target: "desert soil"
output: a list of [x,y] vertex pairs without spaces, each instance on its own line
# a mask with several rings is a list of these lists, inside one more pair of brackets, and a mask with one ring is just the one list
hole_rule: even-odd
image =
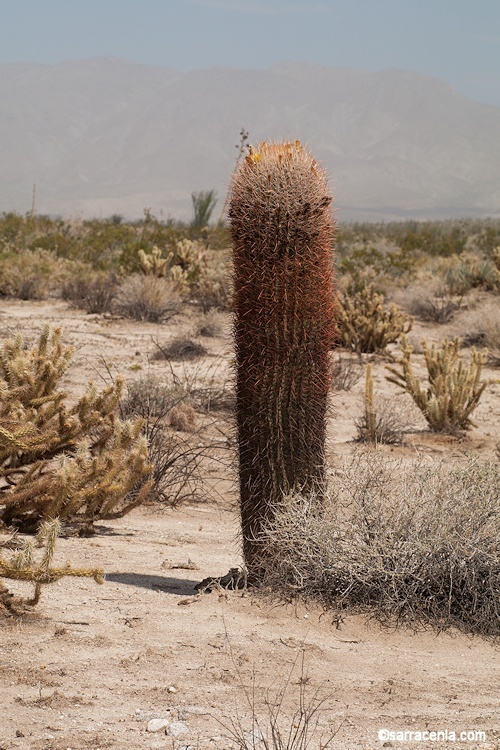
[[[285,730],[293,725],[302,692],[306,702],[324,700],[317,714],[319,726],[310,747],[320,747],[320,737],[335,733],[331,748],[429,747],[500,748],[499,647],[490,641],[458,633],[389,629],[358,615],[338,617],[314,604],[289,604],[245,591],[198,594],[193,586],[207,576],[220,575],[241,564],[234,469],[233,429],[225,414],[198,415],[200,434],[218,446],[218,461],[206,465],[209,492],[202,500],[176,509],[146,506],[121,519],[99,523],[94,538],[60,538],[56,553],[57,562],[104,568],[107,580],[100,586],[90,579],[65,579],[44,588],[40,602],[29,615],[0,622],[0,750],[141,750],[145,748],[229,748],[238,746],[231,733],[251,739],[253,714],[264,734],[270,726],[270,707],[283,692],[278,722]],[[20,330],[32,339],[45,321],[63,327],[63,341],[75,346],[76,354],[65,384],[72,394],[81,391],[90,378],[97,382],[118,371],[133,379],[153,372],[169,383],[172,366],[180,376],[206,378],[221,385],[230,379],[231,346],[228,319],[221,336],[202,340],[209,352],[202,364],[153,362],[156,340],[163,344],[179,334],[192,334],[198,316],[190,310],[164,326],[88,315],[68,308],[64,302],[3,301],[0,310],[0,335],[5,336]],[[380,447],[380,456],[421,454],[433,459],[495,454],[500,418],[498,370],[486,369],[485,376],[492,379],[474,416],[479,426],[463,441],[429,435],[419,415],[407,407],[413,424],[402,447]],[[330,468],[356,450],[354,420],[361,412],[363,379],[349,391],[335,394],[329,449]],[[440,742],[378,738],[381,730],[408,732],[484,732],[484,738]],[[384,380],[384,359],[375,359],[376,392],[393,399],[395,387]],[[437,340],[454,330],[419,326],[412,336]],[[7,582],[13,592],[29,595],[29,585]],[[151,732],[153,718],[169,721],[168,728]],[[226,447],[220,461],[221,439]]]

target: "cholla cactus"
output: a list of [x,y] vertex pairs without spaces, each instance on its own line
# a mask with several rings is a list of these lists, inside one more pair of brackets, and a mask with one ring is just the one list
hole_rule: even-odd
[[[14,598],[0,582],[0,614],[7,612],[15,608],[16,604],[24,604],[34,605],[38,603],[42,585],[54,582],[63,577],[93,577],[97,583],[103,583],[103,572],[100,568],[90,569],[73,568],[69,563],[61,567],[51,567],[57,537],[60,530],[60,524],[58,520],[42,523],[35,540],[29,539],[7,559],[0,554],[0,578],[32,582],[36,585],[32,599],[26,601],[16,602]],[[42,557],[38,563],[35,559],[35,546],[43,548]]]
[[142,248],[138,250],[139,264],[141,272],[149,276],[153,276],[161,278],[166,276],[168,264],[168,258],[163,258],[160,248],[154,246],[151,253],[147,254]]
[[455,434],[475,426],[470,416],[476,407],[487,383],[481,380],[482,367],[487,358],[488,350],[478,351],[472,348],[470,364],[465,363],[459,354],[460,339],[443,340],[442,348],[438,349],[433,345],[430,349],[424,339],[422,343],[428,374],[428,387],[422,386],[418,377],[414,374],[411,361],[412,348],[404,336],[401,344],[402,356],[398,361],[402,368],[402,372],[391,367],[387,368],[391,374],[387,379],[407,391],[424,415],[432,431]]
[[377,293],[372,284],[350,295],[345,294],[341,296],[338,313],[339,317],[339,336],[342,343],[346,348],[359,353],[365,353],[384,352],[388,344],[397,341],[401,335],[408,333],[412,327],[412,319],[397,306],[393,304],[387,308],[384,304],[384,295]]
[[61,345],[59,328],[52,331],[46,325],[37,344],[31,349],[27,349],[21,336],[3,342],[0,351],[0,521],[34,532],[41,521],[57,518],[78,521],[91,525],[94,520],[122,514],[142,501],[148,488],[145,478],[149,471],[146,441],[141,435],[141,422],[123,422],[117,418],[117,409],[125,386],[121,378],[99,393],[91,383],[81,398],[70,408],[65,403],[66,393],[58,389],[59,382],[70,362],[72,349]]
[[261,539],[263,531],[285,494],[294,490],[322,494],[325,476],[324,460],[327,404],[331,377],[329,353],[333,345],[335,332],[335,300],[332,269],[332,246],[333,224],[326,174],[299,142],[272,144],[263,143],[238,166],[232,181],[229,216],[233,246],[236,365],[236,387],[241,513],[244,557],[251,580],[261,580],[266,568]]

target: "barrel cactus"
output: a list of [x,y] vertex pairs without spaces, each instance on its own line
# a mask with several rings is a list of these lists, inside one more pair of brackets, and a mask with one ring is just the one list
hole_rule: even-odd
[[241,516],[244,558],[250,581],[262,581],[267,564],[262,537],[264,529],[287,493],[294,491],[321,497],[325,483],[325,443],[328,396],[331,379],[330,351],[335,339],[335,300],[332,255],[334,225],[326,174],[304,147],[297,142],[263,143],[251,151],[239,165],[232,179],[229,213],[234,265],[234,333],[236,357],[236,396]]

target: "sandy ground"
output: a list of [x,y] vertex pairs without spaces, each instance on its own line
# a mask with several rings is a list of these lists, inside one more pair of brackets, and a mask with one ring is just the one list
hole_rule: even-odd
[[[31,615],[0,622],[0,750],[75,750],[209,747],[230,748],[238,745],[231,733],[247,738],[248,747],[263,747],[251,719],[254,714],[264,735],[268,731],[272,707],[283,692],[278,722],[286,732],[292,725],[302,697],[312,707],[323,701],[316,716],[320,725],[309,747],[320,748],[320,739],[335,733],[331,748],[429,747],[500,748],[499,647],[487,641],[459,634],[387,629],[358,616],[338,617],[313,605],[289,605],[242,591],[197,595],[193,585],[209,575],[221,575],[240,563],[231,424],[224,415],[212,415],[205,431],[216,441],[227,435],[227,460],[217,466],[206,502],[171,509],[144,507],[117,521],[100,523],[94,538],[60,538],[56,554],[58,562],[103,567],[107,577],[102,587],[87,579],[66,579],[43,589],[42,599]],[[167,363],[151,361],[156,339],[164,344],[181,333],[192,333],[195,321],[191,312],[163,326],[90,316],[70,309],[62,302],[6,302],[0,305],[0,336],[20,330],[32,338],[44,321],[63,326],[63,339],[77,348],[66,386],[76,393],[92,378],[97,382],[115,370],[133,378],[153,372],[166,379],[172,376]],[[402,447],[379,447],[380,454],[460,458],[466,454],[493,455],[499,438],[500,408],[498,370],[485,370],[491,382],[474,416],[479,426],[463,441],[429,435],[417,412],[408,411],[414,424]],[[331,466],[356,449],[354,420],[361,412],[363,380],[348,391],[335,394],[328,458]],[[173,364],[179,374],[225,382],[230,376],[231,347],[227,323],[224,335],[202,341],[210,351],[203,364]],[[394,387],[384,381],[384,360],[375,358],[376,392],[394,398]],[[448,740],[439,744],[414,732],[448,731]],[[441,337],[446,329],[419,327],[412,336]],[[379,736],[379,730],[406,732],[405,738]],[[16,593],[29,593],[28,586],[8,583]],[[153,733],[154,719],[170,723]]]

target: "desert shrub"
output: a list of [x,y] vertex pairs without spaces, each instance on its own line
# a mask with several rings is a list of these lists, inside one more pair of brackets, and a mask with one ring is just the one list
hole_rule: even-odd
[[146,276],[134,275],[124,280],[117,291],[113,308],[116,312],[126,318],[131,318],[138,321],[155,322],[164,322],[178,313],[180,309],[180,299],[172,284],[165,279],[152,276]]
[[455,314],[462,306],[462,298],[452,297],[445,289],[442,292],[431,295],[416,295],[410,300],[409,309],[412,315],[424,321],[442,324],[449,322]]
[[500,366],[500,306],[493,300],[488,304],[482,306],[467,317],[467,332],[463,337],[463,342],[464,346],[469,346],[484,347],[488,349],[488,364],[495,366]]
[[402,435],[405,424],[402,413],[395,404],[393,399],[385,400],[375,399],[372,365],[368,363],[366,367],[364,402],[363,414],[356,422],[359,441],[374,444],[396,444],[402,442]]
[[387,368],[391,374],[387,379],[407,391],[424,415],[432,431],[456,434],[475,426],[470,416],[476,407],[487,383],[481,380],[481,372],[488,352],[472,349],[471,360],[467,365],[460,356],[460,339],[444,340],[441,348],[437,349],[433,344],[430,349],[424,339],[422,345],[427,371],[428,384],[423,386],[413,370],[411,358],[413,350],[404,336],[401,345],[402,356],[397,360],[401,370],[391,367]]
[[354,291],[359,290],[370,284],[378,285],[383,284],[385,279],[395,279],[409,276],[415,269],[415,258],[384,238],[374,242],[356,240],[347,246],[341,244],[338,254],[337,267],[339,276],[349,278],[348,291]]
[[[300,649],[301,655],[295,659],[288,674],[282,675],[283,684],[275,689],[266,689],[253,683],[250,690],[243,684],[245,699],[252,719],[247,725],[237,710],[230,720],[219,722],[226,733],[227,747],[238,750],[307,750],[314,747],[323,750],[329,748],[340,726],[335,727],[328,713],[328,695],[323,693],[321,687],[311,687],[305,666],[304,649]],[[296,708],[292,716],[288,717],[283,709],[286,699],[292,699]]]
[[332,385],[334,390],[343,390],[348,391],[360,380],[363,370],[362,362],[360,356],[354,357],[352,354],[347,356],[341,352],[337,352],[333,362],[333,372]]
[[227,310],[231,309],[233,291],[232,282],[227,263],[222,260],[206,266],[201,273],[195,286],[191,291],[191,296],[193,300],[199,304],[203,312],[207,312],[213,309],[218,310]]
[[121,401],[120,410],[122,417],[139,417],[143,422],[143,433],[146,438],[148,447],[148,461],[152,467],[151,472],[152,487],[149,492],[149,501],[164,503],[174,507],[185,500],[191,500],[198,497],[203,486],[201,468],[201,464],[206,451],[198,442],[194,444],[177,432],[172,432],[171,426],[182,431],[191,432],[195,430],[194,411],[187,402],[188,393],[180,384],[164,385],[157,378],[149,376],[129,384],[126,397]]
[[301,595],[318,599],[332,609],[364,612],[385,622],[428,625],[441,629],[453,626],[463,631],[488,636],[499,636],[500,566],[500,466],[499,462],[470,459],[458,468],[438,462],[433,464],[417,462],[407,466],[395,462],[381,461],[370,451],[343,467],[337,474],[331,488],[331,500],[322,514],[317,514],[317,501],[297,494],[286,497],[267,530],[265,540],[272,563],[267,570],[265,583],[288,597]]
[[[103,583],[103,571],[99,569],[83,569],[75,568],[67,563],[62,567],[52,567],[52,561],[55,549],[56,538],[60,530],[59,520],[45,521],[40,527],[35,540],[28,539],[18,546],[14,541],[15,550],[8,559],[2,554],[0,545],[0,616],[15,613],[21,613],[23,605],[34,605],[38,603],[40,597],[42,585],[51,583],[67,576],[76,577],[92,577],[99,583]],[[34,592],[32,599],[24,599],[16,597],[5,588],[1,582],[1,578],[34,582]],[[35,558],[35,547],[42,548],[39,562]]]
[[388,344],[392,343],[411,330],[412,324],[411,318],[396,305],[392,304],[388,307],[384,304],[385,298],[375,290],[372,284],[351,294],[343,293],[339,295],[338,315],[340,343],[346,348],[358,353],[384,352]]
[[484,259],[474,256],[452,257],[447,267],[444,270],[444,283],[450,294],[462,296],[472,289],[482,289],[486,291],[496,291],[500,289],[500,273],[493,262],[488,259]]
[[47,325],[36,343],[29,349],[21,336],[3,341],[0,351],[0,521],[27,531],[34,531],[42,521],[57,518],[91,527],[96,519],[119,517],[143,500],[147,491],[145,480],[148,471],[146,443],[140,435],[141,423],[117,419],[117,411],[124,385],[120,379],[99,393],[91,383],[83,395],[71,406],[66,404],[67,394],[58,387],[71,359],[73,350],[61,344],[60,328],[51,332]]
[[62,297],[73,307],[85,310],[87,313],[96,314],[108,313],[112,310],[115,296],[118,288],[118,282],[115,273],[92,272],[75,276],[65,283],[62,290]]
[[191,224],[191,228],[196,231],[201,230],[209,224],[211,217],[217,201],[216,191],[212,189],[212,190],[193,192],[191,195],[193,210],[193,218]]
[[224,332],[224,323],[223,316],[215,310],[210,310],[204,314],[202,318],[199,322],[195,330],[195,335],[203,337],[212,338],[222,336]]
[[207,355],[207,349],[201,344],[187,337],[180,336],[174,339],[168,344],[164,345],[156,343],[157,351],[153,358],[156,359],[164,359],[178,361],[194,360]]
[[73,274],[72,263],[56,256],[45,249],[24,250],[20,252],[4,248],[0,256],[0,295],[26,300],[35,299],[44,299],[50,296],[57,296],[63,284]]

